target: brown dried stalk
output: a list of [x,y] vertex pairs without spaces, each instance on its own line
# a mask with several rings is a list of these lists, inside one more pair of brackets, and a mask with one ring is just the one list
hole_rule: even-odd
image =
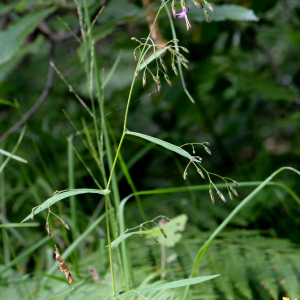
[[74,284],[75,282],[75,281],[72,276],[70,272],[70,270],[67,264],[62,258],[60,254],[56,245],[55,244],[55,249],[57,249],[53,252],[55,253],[55,258],[59,263],[60,270],[63,272],[68,280],[69,283]]

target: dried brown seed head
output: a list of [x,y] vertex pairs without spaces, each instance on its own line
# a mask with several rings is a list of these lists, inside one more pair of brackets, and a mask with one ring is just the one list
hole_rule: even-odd
[[55,250],[56,248],[55,252],[54,250],[55,258],[59,263],[59,266],[60,270],[64,273],[69,283],[74,284],[75,282],[75,281],[72,276],[70,272],[70,270],[67,264],[62,258],[60,254],[56,245],[55,246]]

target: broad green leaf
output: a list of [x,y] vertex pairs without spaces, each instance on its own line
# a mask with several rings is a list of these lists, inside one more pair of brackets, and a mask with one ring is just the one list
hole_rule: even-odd
[[5,31],[0,32],[0,65],[9,60],[17,53],[19,49],[27,35],[31,33],[35,29],[39,23],[55,10],[57,8],[49,8],[41,11],[26,14],[25,16],[21,18],[14,24]]
[[[36,210],[34,210],[34,215],[38,214],[40,212],[45,209],[46,209],[57,202],[61,200],[74,195],[85,194],[89,194],[93,193],[103,195],[110,193],[110,191],[108,190],[87,189],[86,189],[74,189],[70,190],[62,191],[50,198],[45,201],[45,202],[38,206]],[[30,214],[20,223],[22,223],[26,221],[31,218],[31,214]]]
[[115,299],[120,299],[125,298],[131,296],[137,296],[136,292],[140,293],[141,294],[152,291],[176,288],[190,285],[195,284],[213,279],[221,275],[219,275],[218,273],[218,275],[214,275],[197,277],[188,279],[185,279],[168,283],[158,285],[134,291],[129,291],[124,293],[120,295],[115,296]]
[[145,62],[140,65],[139,70],[142,70],[143,69],[155,59],[160,57],[162,53],[163,53],[168,50],[167,49],[171,47],[172,46],[167,46],[169,47],[166,47],[158,51],[157,51],[150,56]]
[[[166,222],[163,226],[161,226],[165,233],[167,237],[166,239],[161,233],[158,227],[151,228],[151,231],[153,231],[153,237],[158,240],[159,244],[162,244],[169,247],[173,247],[177,243],[180,241],[182,236],[178,231],[184,231],[185,227],[188,217],[184,214],[181,215],[176,217],[170,220],[170,222]],[[155,234],[154,232],[158,232],[160,234]]]
[[[256,21],[260,20],[258,18],[253,11],[253,10],[237,5],[232,5],[234,4],[228,5],[227,4],[221,5],[216,5],[212,3],[213,8],[215,9],[216,13],[212,13],[212,12],[208,10],[210,19],[212,21],[223,21],[227,20],[242,21]],[[190,19],[196,21],[201,22],[206,20],[203,11],[202,11],[191,5],[190,10],[188,15]]]
[[[112,248],[113,247],[116,247],[124,240],[133,235],[137,235],[144,234],[142,235],[149,234],[151,233],[148,231],[136,231],[134,232],[126,233],[121,235],[115,240],[111,243]],[[151,230],[152,232],[152,234],[161,234],[160,230]]]
[[14,155],[11,153],[4,150],[0,148],[0,153],[6,156],[11,157],[11,158],[24,163],[28,163],[28,161],[18,156]]
[[193,160],[195,162],[201,163],[201,161],[200,160],[196,158],[191,156],[188,152],[179,147],[164,141],[150,136],[139,133],[128,131],[130,130],[126,130],[125,133],[131,135],[139,137],[147,140],[151,142],[161,146],[167,149],[177,153],[189,159],[189,160]]

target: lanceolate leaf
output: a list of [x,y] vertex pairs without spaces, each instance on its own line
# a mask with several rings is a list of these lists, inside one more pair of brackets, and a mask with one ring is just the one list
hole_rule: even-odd
[[[253,11],[253,10],[237,5],[225,5],[227,4],[222,5],[218,5],[212,4],[213,8],[215,9],[216,13],[213,13],[209,11],[209,16],[211,21],[223,21],[227,20],[240,21],[256,21],[260,20],[258,18]],[[192,20],[202,22],[200,21],[205,21],[205,16],[203,12],[198,9],[194,6],[191,5],[189,13],[189,18]]]
[[176,288],[190,285],[195,284],[209,280],[210,280],[219,276],[219,273],[218,275],[204,276],[187,279],[172,282],[146,288],[140,289],[141,290],[131,291],[127,292],[120,295],[115,296],[115,299],[120,299],[125,298],[131,296],[136,296],[136,292],[140,293],[141,294],[152,291]]
[[6,30],[7,31],[0,32],[0,65],[9,60],[17,53],[19,49],[27,35],[31,33],[36,28],[38,24],[57,8],[48,8],[41,11],[26,14],[25,16],[21,18],[13,25]]
[[[40,212],[45,209],[46,209],[57,202],[61,200],[74,195],[83,194],[88,194],[93,193],[103,195],[110,193],[110,191],[108,190],[87,189],[86,189],[71,189],[73,190],[68,190],[60,192],[52,197],[48,199],[34,210],[34,215],[38,214]],[[22,223],[26,221],[31,218],[31,214],[30,214],[20,223]]]
[[122,241],[126,239],[132,235],[149,234],[153,234],[151,233],[158,235],[156,234],[161,234],[160,230],[151,230],[151,232],[149,231],[138,231],[127,233],[124,234],[119,236],[116,240],[114,240],[111,244],[112,247],[117,247]]
[[177,153],[187,158],[196,162],[201,162],[200,160],[196,158],[191,156],[188,152],[179,147],[164,141],[150,136],[139,133],[128,131],[130,130],[126,130],[126,134],[127,134],[139,137],[147,140],[151,142],[161,146],[167,149]]

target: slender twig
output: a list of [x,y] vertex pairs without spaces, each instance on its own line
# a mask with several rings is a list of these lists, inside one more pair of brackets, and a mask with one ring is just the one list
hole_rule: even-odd
[[49,67],[46,84],[41,95],[34,105],[25,113],[19,121],[3,134],[0,137],[0,143],[10,135],[16,131],[30,118],[46,99],[52,86],[53,81],[54,71],[50,64],[52,63],[50,62],[54,62],[53,51],[53,45],[50,41],[50,58]]

